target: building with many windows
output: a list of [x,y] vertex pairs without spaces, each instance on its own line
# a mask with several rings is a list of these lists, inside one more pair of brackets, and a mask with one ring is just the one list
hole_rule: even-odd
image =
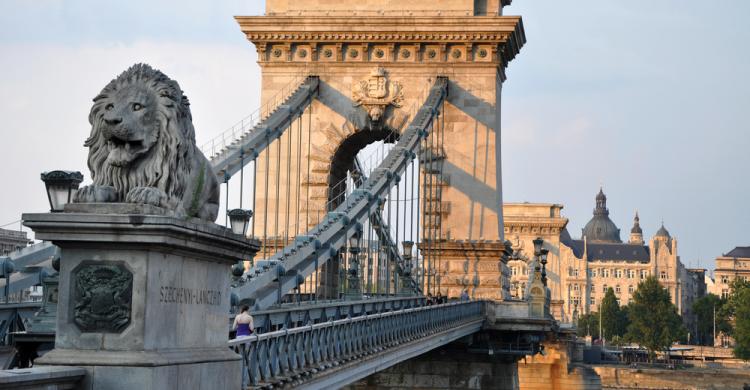
[[548,283],[551,293],[553,313],[558,320],[572,323],[577,315],[596,311],[608,288],[612,288],[621,305],[628,305],[639,282],[651,275],[656,276],[664,287],[668,289],[673,301],[688,327],[692,328],[695,320],[692,311],[692,302],[705,293],[704,270],[687,269],[681,262],[677,250],[677,241],[663,225],[646,243],[637,212],[627,243],[620,239],[620,230],[609,217],[609,211],[606,206],[606,196],[601,190],[596,196],[596,205],[591,220],[584,226],[580,239],[572,238],[566,227],[568,219],[561,216],[562,204],[548,204],[513,203],[504,205],[505,235],[513,244],[514,252],[508,264],[511,272],[511,295],[520,298],[524,296],[529,272],[528,268],[534,262],[533,239],[540,236],[544,241],[544,247],[549,250],[547,267]]
[[727,253],[717,257],[715,261],[714,284],[709,292],[713,293],[720,296],[725,297],[729,296],[731,283],[737,278],[741,278],[745,280],[750,280],[750,246],[742,247],[738,246]]

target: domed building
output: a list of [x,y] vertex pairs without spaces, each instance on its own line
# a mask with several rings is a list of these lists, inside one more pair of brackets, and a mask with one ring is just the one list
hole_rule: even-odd
[[601,188],[599,192],[596,196],[596,206],[593,212],[593,217],[585,226],[582,230],[582,237],[586,237],[589,242],[621,243],[620,236],[620,230],[609,217],[609,211],[606,206],[606,196]]
[[514,254],[508,264],[511,269],[511,286],[519,286],[513,293],[517,297],[522,297],[528,274],[525,267],[533,261],[533,239],[540,236],[544,241],[544,246],[549,250],[547,270],[549,287],[551,292],[553,315],[562,322],[574,322],[575,316],[596,311],[608,288],[612,288],[620,304],[625,305],[629,303],[639,282],[651,275],[656,276],[669,293],[690,330],[693,326],[692,303],[706,287],[694,286],[697,279],[692,274],[701,270],[689,270],[681,263],[677,250],[677,239],[671,236],[663,225],[646,243],[637,211],[635,215],[628,242],[623,242],[620,237],[620,230],[612,220],[606,204],[607,198],[602,189],[596,194],[593,215],[583,228],[579,239],[572,238],[566,227],[568,219],[561,216],[562,204],[532,204],[526,203],[504,204],[505,235],[514,245]]

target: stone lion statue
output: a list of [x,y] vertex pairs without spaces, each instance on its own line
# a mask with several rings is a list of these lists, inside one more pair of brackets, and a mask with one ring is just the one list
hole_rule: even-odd
[[194,217],[213,222],[217,217],[219,205],[219,184],[209,162],[196,146],[194,129],[188,100],[177,83],[161,72],[145,64],[135,64],[109,83],[93,100],[94,102],[88,118],[92,126],[91,133],[83,145],[89,148],[88,163],[93,183],[78,190],[73,201],[79,203],[121,202],[154,205],[170,210],[177,216],[183,218]]

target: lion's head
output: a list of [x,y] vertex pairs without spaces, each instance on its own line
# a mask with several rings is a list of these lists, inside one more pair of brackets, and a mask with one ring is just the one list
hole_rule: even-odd
[[84,145],[89,147],[88,163],[94,184],[115,187],[118,199],[122,202],[130,189],[137,187],[156,187],[172,198],[181,198],[192,168],[186,161],[195,154],[195,134],[188,100],[177,83],[159,71],[145,64],[136,64],[111,81],[94,99],[94,104],[88,117],[93,129]]

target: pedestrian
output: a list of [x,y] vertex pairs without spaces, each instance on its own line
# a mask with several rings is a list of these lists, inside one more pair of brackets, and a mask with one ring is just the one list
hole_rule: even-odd
[[461,294],[460,296],[460,300],[463,301],[469,301],[469,297],[468,293],[466,289],[463,289]]
[[426,305],[429,306],[433,305],[434,304],[433,297],[431,293],[428,293],[426,301]]
[[236,338],[246,336],[250,336],[254,332],[253,317],[248,313],[249,309],[248,305],[244,305],[241,309],[240,314],[236,315],[233,323],[232,330],[236,330]]

